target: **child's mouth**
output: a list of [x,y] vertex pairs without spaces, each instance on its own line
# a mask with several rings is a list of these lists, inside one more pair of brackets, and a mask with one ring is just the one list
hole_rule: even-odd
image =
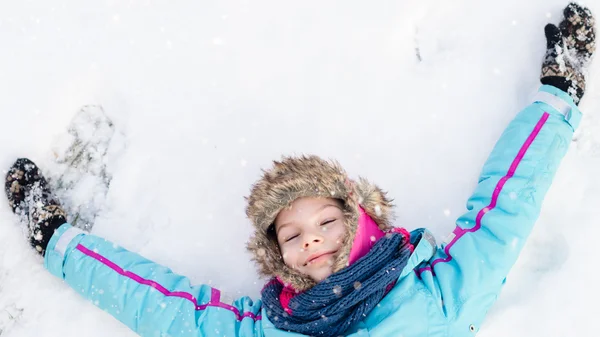
[[307,262],[306,266],[315,265],[321,264],[326,261],[337,252],[330,252],[319,256]]

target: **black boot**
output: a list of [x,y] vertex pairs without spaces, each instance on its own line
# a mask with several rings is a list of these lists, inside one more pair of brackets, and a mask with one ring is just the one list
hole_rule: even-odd
[[545,32],[547,43],[547,49],[541,72],[540,79],[542,83],[554,86],[568,93],[578,105],[585,91],[585,76],[587,68],[595,50],[595,35],[594,18],[589,10],[571,2],[564,10],[564,19],[559,23],[560,28],[553,24],[546,25]]
[[43,256],[49,241],[55,230],[66,222],[66,215],[58,200],[52,193],[46,180],[37,166],[31,160],[24,158],[19,158],[11,167],[6,175],[5,186],[5,190],[10,206],[15,214],[20,215],[21,219],[28,227],[29,239],[32,246]]

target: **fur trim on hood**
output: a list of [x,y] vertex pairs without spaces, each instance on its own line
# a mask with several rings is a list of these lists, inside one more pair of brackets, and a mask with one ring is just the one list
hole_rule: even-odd
[[292,202],[301,197],[318,197],[339,199],[344,203],[345,224],[347,232],[333,266],[334,273],[348,266],[348,259],[356,232],[359,215],[359,204],[383,231],[391,229],[393,217],[391,200],[387,198],[386,193],[375,185],[362,178],[357,181],[350,180],[337,161],[327,161],[316,156],[312,156],[283,157],[281,161],[274,161],[271,169],[263,171],[263,176],[252,186],[250,195],[246,198],[247,202],[246,214],[254,226],[254,234],[246,245],[258,266],[260,275],[264,277],[277,277],[285,284],[291,286],[299,292],[309,289],[317,283],[311,278],[285,265],[279,248],[274,229],[274,221],[280,211],[290,206]]

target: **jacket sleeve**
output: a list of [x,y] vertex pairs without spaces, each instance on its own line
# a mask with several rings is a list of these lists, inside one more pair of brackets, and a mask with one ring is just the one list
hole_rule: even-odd
[[55,233],[50,241],[44,260],[45,266],[51,273],[62,279],[76,291],[94,304],[112,315],[141,336],[177,336],[181,337],[216,336],[259,337],[263,336],[260,313],[262,305],[260,301],[254,302],[248,297],[243,297],[231,303],[222,303],[220,291],[207,285],[191,286],[188,279],[174,273],[170,270],[97,236],[89,235],[65,223]]
[[[504,131],[484,165],[477,185],[467,204],[467,212],[457,219],[456,227],[443,245],[439,248],[430,262],[417,271],[423,282],[428,283],[440,300],[440,306],[448,317],[458,319],[458,316],[468,316],[472,323],[481,322],[487,311],[498,295],[508,273],[516,261],[539,215],[545,195],[551,184],[560,162],[566,153],[581,118],[581,113],[567,94],[551,86],[542,86],[536,96],[533,103],[519,113]],[[476,331],[478,324],[469,329]]]

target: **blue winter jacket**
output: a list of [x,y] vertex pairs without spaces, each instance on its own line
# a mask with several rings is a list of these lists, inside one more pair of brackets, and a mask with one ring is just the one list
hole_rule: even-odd
[[[476,334],[490,306],[494,303],[540,212],[543,200],[558,167],[570,144],[574,130],[579,123],[582,114],[567,94],[551,86],[542,86],[533,103],[520,112],[503,133],[484,166],[477,187],[467,203],[467,211],[459,218],[447,243],[437,248],[430,233],[420,229],[411,234],[416,246],[408,264],[394,287],[371,313],[347,332],[346,336],[405,336],[453,336],[472,336]],[[45,258],[45,266],[52,273],[61,278],[79,293],[142,336],[168,336],[289,337],[302,335],[277,329],[269,320],[260,300],[242,297],[230,303],[224,301],[219,290],[206,285],[192,286],[187,278],[108,241],[65,224],[52,236]]]

